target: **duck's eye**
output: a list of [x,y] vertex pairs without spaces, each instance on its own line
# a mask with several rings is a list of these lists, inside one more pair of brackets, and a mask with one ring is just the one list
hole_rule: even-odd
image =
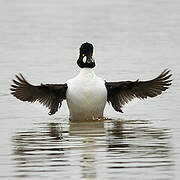
[[86,55],[82,54],[83,57]]

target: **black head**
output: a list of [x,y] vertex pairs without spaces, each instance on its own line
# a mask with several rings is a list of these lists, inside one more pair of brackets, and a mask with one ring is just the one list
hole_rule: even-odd
[[95,62],[93,58],[92,59],[93,51],[93,45],[89,43],[85,42],[87,43],[82,44],[80,48],[79,60],[78,58],[77,63],[80,68],[94,68],[95,66]]

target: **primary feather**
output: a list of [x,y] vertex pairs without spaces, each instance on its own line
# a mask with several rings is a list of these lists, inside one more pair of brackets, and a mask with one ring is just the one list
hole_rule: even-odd
[[38,101],[45,106],[50,109],[50,110],[49,114],[51,115],[55,113],[61,105],[63,100],[66,99],[66,94],[67,84],[42,84],[38,86],[35,86],[27,82],[27,80],[22,76],[24,75],[20,74],[18,75],[20,76],[16,75],[16,80],[13,80],[14,85],[13,83],[11,86],[11,94],[15,96],[17,98],[22,101],[27,101],[32,103],[33,102]]
[[171,85],[171,81],[173,81],[169,78],[173,75],[168,73],[170,72],[169,70],[165,69],[159,76],[151,80],[147,81],[138,81],[140,80],[135,81],[131,81],[111,82],[107,82],[105,83],[107,90],[108,94],[107,101],[112,103],[113,108],[117,111],[122,112],[121,108],[122,108],[124,104],[129,102],[130,101],[134,98],[138,98],[143,99],[149,97],[154,97],[161,94],[164,91]]

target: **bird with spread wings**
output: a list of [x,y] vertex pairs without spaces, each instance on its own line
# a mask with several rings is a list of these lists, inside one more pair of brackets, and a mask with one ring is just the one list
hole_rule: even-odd
[[[154,97],[161,94],[164,91],[171,85],[171,80],[170,78],[172,75],[169,70],[165,69],[158,77],[148,81],[142,81],[138,80],[134,81],[107,82],[105,80],[105,86],[107,90],[107,102],[111,103],[111,104],[115,111],[122,112],[121,108],[127,103],[133,99],[136,98],[144,99],[150,97]],[[50,109],[49,115],[55,114],[62,105],[62,101],[66,99],[66,91],[68,88],[68,84],[43,84],[36,86],[31,84],[24,78],[22,74],[18,74],[20,75],[16,75],[16,80],[13,80],[13,84],[11,86],[11,94],[21,101],[33,102],[38,101],[45,106]]]

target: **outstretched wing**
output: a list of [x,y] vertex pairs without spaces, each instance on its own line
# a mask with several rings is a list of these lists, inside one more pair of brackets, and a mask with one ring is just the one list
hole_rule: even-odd
[[13,84],[11,86],[11,94],[21,101],[27,101],[32,103],[33,102],[38,101],[42,104],[50,109],[49,115],[55,114],[58,110],[58,107],[61,107],[62,103],[63,100],[67,98],[66,97],[67,84],[42,84],[38,86],[35,86],[27,82],[27,80],[21,75],[23,74],[18,74],[20,75],[16,75],[16,80],[13,80]]
[[138,98],[143,99],[149,97],[154,97],[161,94],[163,90],[164,91],[171,85],[171,81],[173,81],[169,78],[173,75],[168,73],[170,72],[170,71],[166,69],[160,75],[154,79],[147,81],[140,81],[138,80],[133,82],[133,81],[112,82],[107,82],[105,83],[107,90],[108,94],[107,101],[112,103],[113,108],[117,111],[122,112],[121,108],[122,108],[124,104],[129,102],[130,101],[134,98]]

